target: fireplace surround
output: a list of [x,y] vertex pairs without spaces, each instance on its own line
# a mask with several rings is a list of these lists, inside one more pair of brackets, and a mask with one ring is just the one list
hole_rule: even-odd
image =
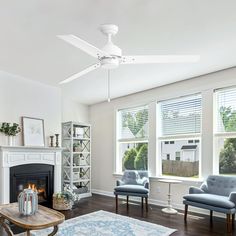
[[[15,191],[12,189],[13,185],[16,189],[22,190],[28,182],[27,181],[31,179],[32,182],[30,184],[38,185],[40,186],[35,186],[41,188],[46,187],[46,192],[44,196],[42,192],[42,198],[49,198],[55,192],[61,191],[61,148],[36,147],[10,146],[0,146],[0,204],[6,204],[16,200],[16,196],[11,196],[11,191]],[[14,186],[15,177],[19,177],[16,184],[19,186]],[[35,178],[40,172],[41,178]],[[30,173],[33,167],[34,169],[34,174]],[[20,185],[20,181],[25,178],[25,179]],[[15,173],[17,176],[13,177]],[[21,172],[16,174],[15,172]],[[51,186],[49,186],[51,181]]]
[[13,166],[15,167],[10,167],[10,202],[16,202],[19,194],[22,190],[26,188],[30,188],[34,190],[37,190],[39,203],[46,206],[50,206],[52,203],[53,188],[54,182],[53,180],[54,176],[54,166],[45,164],[23,164],[25,165]]

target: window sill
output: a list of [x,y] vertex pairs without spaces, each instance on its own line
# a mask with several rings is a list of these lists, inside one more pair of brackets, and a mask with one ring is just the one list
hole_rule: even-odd
[[189,184],[194,183],[192,184],[202,183],[204,181],[203,178],[190,178],[184,177],[168,176],[157,176],[153,177],[150,177],[150,180],[156,182],[158,182],[158,180],[169,179],[174,180],[178,180],[182,181],[182,184]]
[[[200,183],[199,184],[203,182],[205,180],[202,178],[187,178],[183,177],[167,176],[150,176],[150,181],[157,182],[158,182],[159,179],[169,179],[178,180],[182,181],[182,184],[188,184],[188,185],[192,183],[192,184],[196,184]],[[123,173],[113,173],[113,176],[118,178],[122,177]]]

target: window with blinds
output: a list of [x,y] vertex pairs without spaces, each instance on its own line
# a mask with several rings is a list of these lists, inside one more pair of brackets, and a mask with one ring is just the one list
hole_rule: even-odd
[[180,135],[187,134],[192,134],[201,133],[201,127],[202,107],[201,94],[187,96],[186,97],[175,99],[160,102],[160,115],[162,132],[162,136]]
[[236,88],[231,88],[229,89],[221,89],[216,91],[216,108],[217,116],[216,114],[217,119],[216,124],[216,132],[236,132]]
[[148,106],[144,104],[144,106],[135,107],[126,109],[119,110],[117,113],[117,155],[116,153],[117,160],[117,164],[116,168],[118,173],[127,170],[148,170]]
[[138,107],[120,110],[118,111],[119,121],[119,127],[118,125],[119,133],[119,139],[130,139],[143,138],[147,138],[148,136],[148,106],[140,106],[142,107]]

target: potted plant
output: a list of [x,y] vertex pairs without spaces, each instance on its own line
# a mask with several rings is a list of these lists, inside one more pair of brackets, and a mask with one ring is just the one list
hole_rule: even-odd
[[1,124],[0,131],[0,132],[5,134],[8,138],[8,145],[11,146],[12,146],[14,142],[13,137],[14,137],[19,133],[21,132],[21,127],[20,129],[19,124],[15,123],[14,122],[11,126],[11,123],[4,122]]
[[79,195],[74,193],[73,194],[73,190],[68,189],[61,192],[53,194],[53,209],[60,210],[67,210],[71,209],[74,204],[74,202],[79,200]]

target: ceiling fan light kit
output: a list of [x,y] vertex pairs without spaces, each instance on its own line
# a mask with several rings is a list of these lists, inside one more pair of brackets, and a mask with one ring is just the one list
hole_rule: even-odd
[[77,37],[73,35],[58,35],[59,38],[76,47],[88,54],[96,58],[98,62],[88,67],[82,71],[73,75],[66,79],[60,82],[60,84],[67,83],[72,81],[88,73],[101,67],[108,70],[116,68],[123,64],[149,64],[172,63],[191,63],[199,61],[200,57],[199,55],[144,55],[122,56],[122,50],[112,42],[111,37],[118,33],[118,26],[111,24],[102,24],[99,28],[102,33],[107,36],[107,42],[105,46],[101,49],[100,49]]

